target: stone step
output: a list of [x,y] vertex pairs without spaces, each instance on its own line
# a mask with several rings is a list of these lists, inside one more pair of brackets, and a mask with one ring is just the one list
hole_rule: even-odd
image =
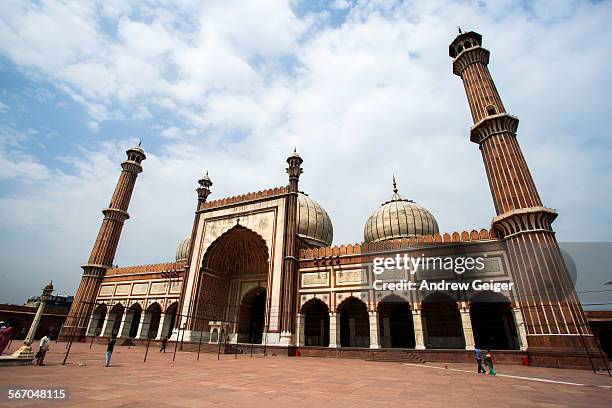
[[425,363],[425,361],[419,357],[411,353],[407,352],[386,352],[384,353],[378,353],[374,354],[366,359],[366,361],[381,362],[386,362],[409,363]]

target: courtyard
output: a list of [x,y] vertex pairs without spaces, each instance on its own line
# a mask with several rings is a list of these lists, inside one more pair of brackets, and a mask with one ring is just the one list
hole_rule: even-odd
[[[414,406],[425,407],[608,407],[612,405],[612,378],[586,370],[569,370],[507,365],[497,365],[497,377],[475,374],[472,365],[429,363],[412,365],[347,359],[291,358],[277,356],[221,355],[202,353],[198,362],[196,353],[178,351],[174,363],[172,347],[164,354],[151,347],[147,356],[147,362],[143,362],[145,351],[143,347],[116,347],[109,368],[103,367],[105,346],[74,343],[66,365],[61,365],[65,351],[65,343],[53,343],[43,366],[0,367],[1,407],[44,407],[51,406],[74,407],[197,407],[220,406],[261,407],[369,407],[373,406],[406,407]],[[67,400],[6,400],[6,388],[58,388],[67,390]],[[18,348],[18,342],[13,342],[11,349]]]

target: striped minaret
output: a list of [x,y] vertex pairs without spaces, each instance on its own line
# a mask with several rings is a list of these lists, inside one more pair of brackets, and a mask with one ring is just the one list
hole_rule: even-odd
[[551,224],[557,216],[557,212],[543,205],[517,139],[518,118],[507,113],[488,69],[490,52],[482,46],[482,36],[474,32],[460,33],[449,46],[449,53],[453,61],[453,73],[462,78],[474,123],[470,135],[471,141],[479,145],[497,215],[493,220],[493,226],[500,237],[506,239],[508,256],[517,297],[526,327],[529,349],[583,349],[583,339],[592,345],[592,336],[556,239]]
[[79,338],[85,336],[86,327],[88,323],[99,288],[102,279],[107,269],[112,267],[118,244],[125,220],[129,219],[128,209],[132,194],[138,174],[142,172],[142,161],[147,158],[140,144],[126,151],[127,160],[122,163],[122,171],[108,207],[102,211],[104,217],[96,240],[87,263],[82,265],[83,273],[80,285],[75,296],[66,322],[62,330],[61,337],[66,338],[73,335]]

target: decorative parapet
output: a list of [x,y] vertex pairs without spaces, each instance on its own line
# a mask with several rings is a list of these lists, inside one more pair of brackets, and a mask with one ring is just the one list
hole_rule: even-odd
[[481,229],[480,231],[475,230],[431,235],[374,242],[369,243],[316,248],[306,249],[302,249],[299,254],[299,259],[309,259],[335,256],[361,254],[372,252],[400,249],[431,244],[446,243],[458,243],[494,240],[498,239],[494,230]]
[[159,273],[176,271],[180,272],[184,271],[185,263],[183,260],[178,262],[172,262],[152,264],[138,265],[129,266],[123,267],[117,267],[109,268],[106,272],[106,277],[114,275],[127,275],[131,274],[152,273]]
[[261,191],[248,193],[240,195],[223,198],[204,203],[202,207],[203,210],[221,207],[234,204],[256,200],[258,200],[270,197],[287,194],[289,191],[288,186],[281,186],[283,187],[278,187]]
[[470,132],[470,140],[475,143],[480,144],[486,139],[496,134],[509,133],[516,136],[519,120],[517,117],[504,113],[488,116],[484,118],[472,126]]
[[463,50],[453,61],[453,72],[455,75],[462,76],[463,71],[470,65],[474,63],[481,63],[488,66],[489,61],[490,51],[485,48],[478,46]]

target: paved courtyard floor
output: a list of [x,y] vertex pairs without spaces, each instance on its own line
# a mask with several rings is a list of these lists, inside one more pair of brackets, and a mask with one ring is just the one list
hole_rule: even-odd
[[496,366],[499,376],[476,375],[471,364],[433,364],[413,365],[341,359],[236,356],[226,355],[202,354],[198,362],[195,353],[177,352],[176,361],[172,363],[172,349],[164,354],[151,347],[145,364],[143,347],[116,347],[109,369],[102,367],[105,347],[98,345],[74,344],[66,366],[61,365],[65,350],[65,343],[52,343],[44,366],[0,367],[0,388],[62,388],[67,390],[69,399],[61,401],[0,400],[0,407],[159,407],[206,407],[210,406],[259,407],[469,407],[591,407],[612,407],[612,378],[585,370],[568,370],[502,365]]

